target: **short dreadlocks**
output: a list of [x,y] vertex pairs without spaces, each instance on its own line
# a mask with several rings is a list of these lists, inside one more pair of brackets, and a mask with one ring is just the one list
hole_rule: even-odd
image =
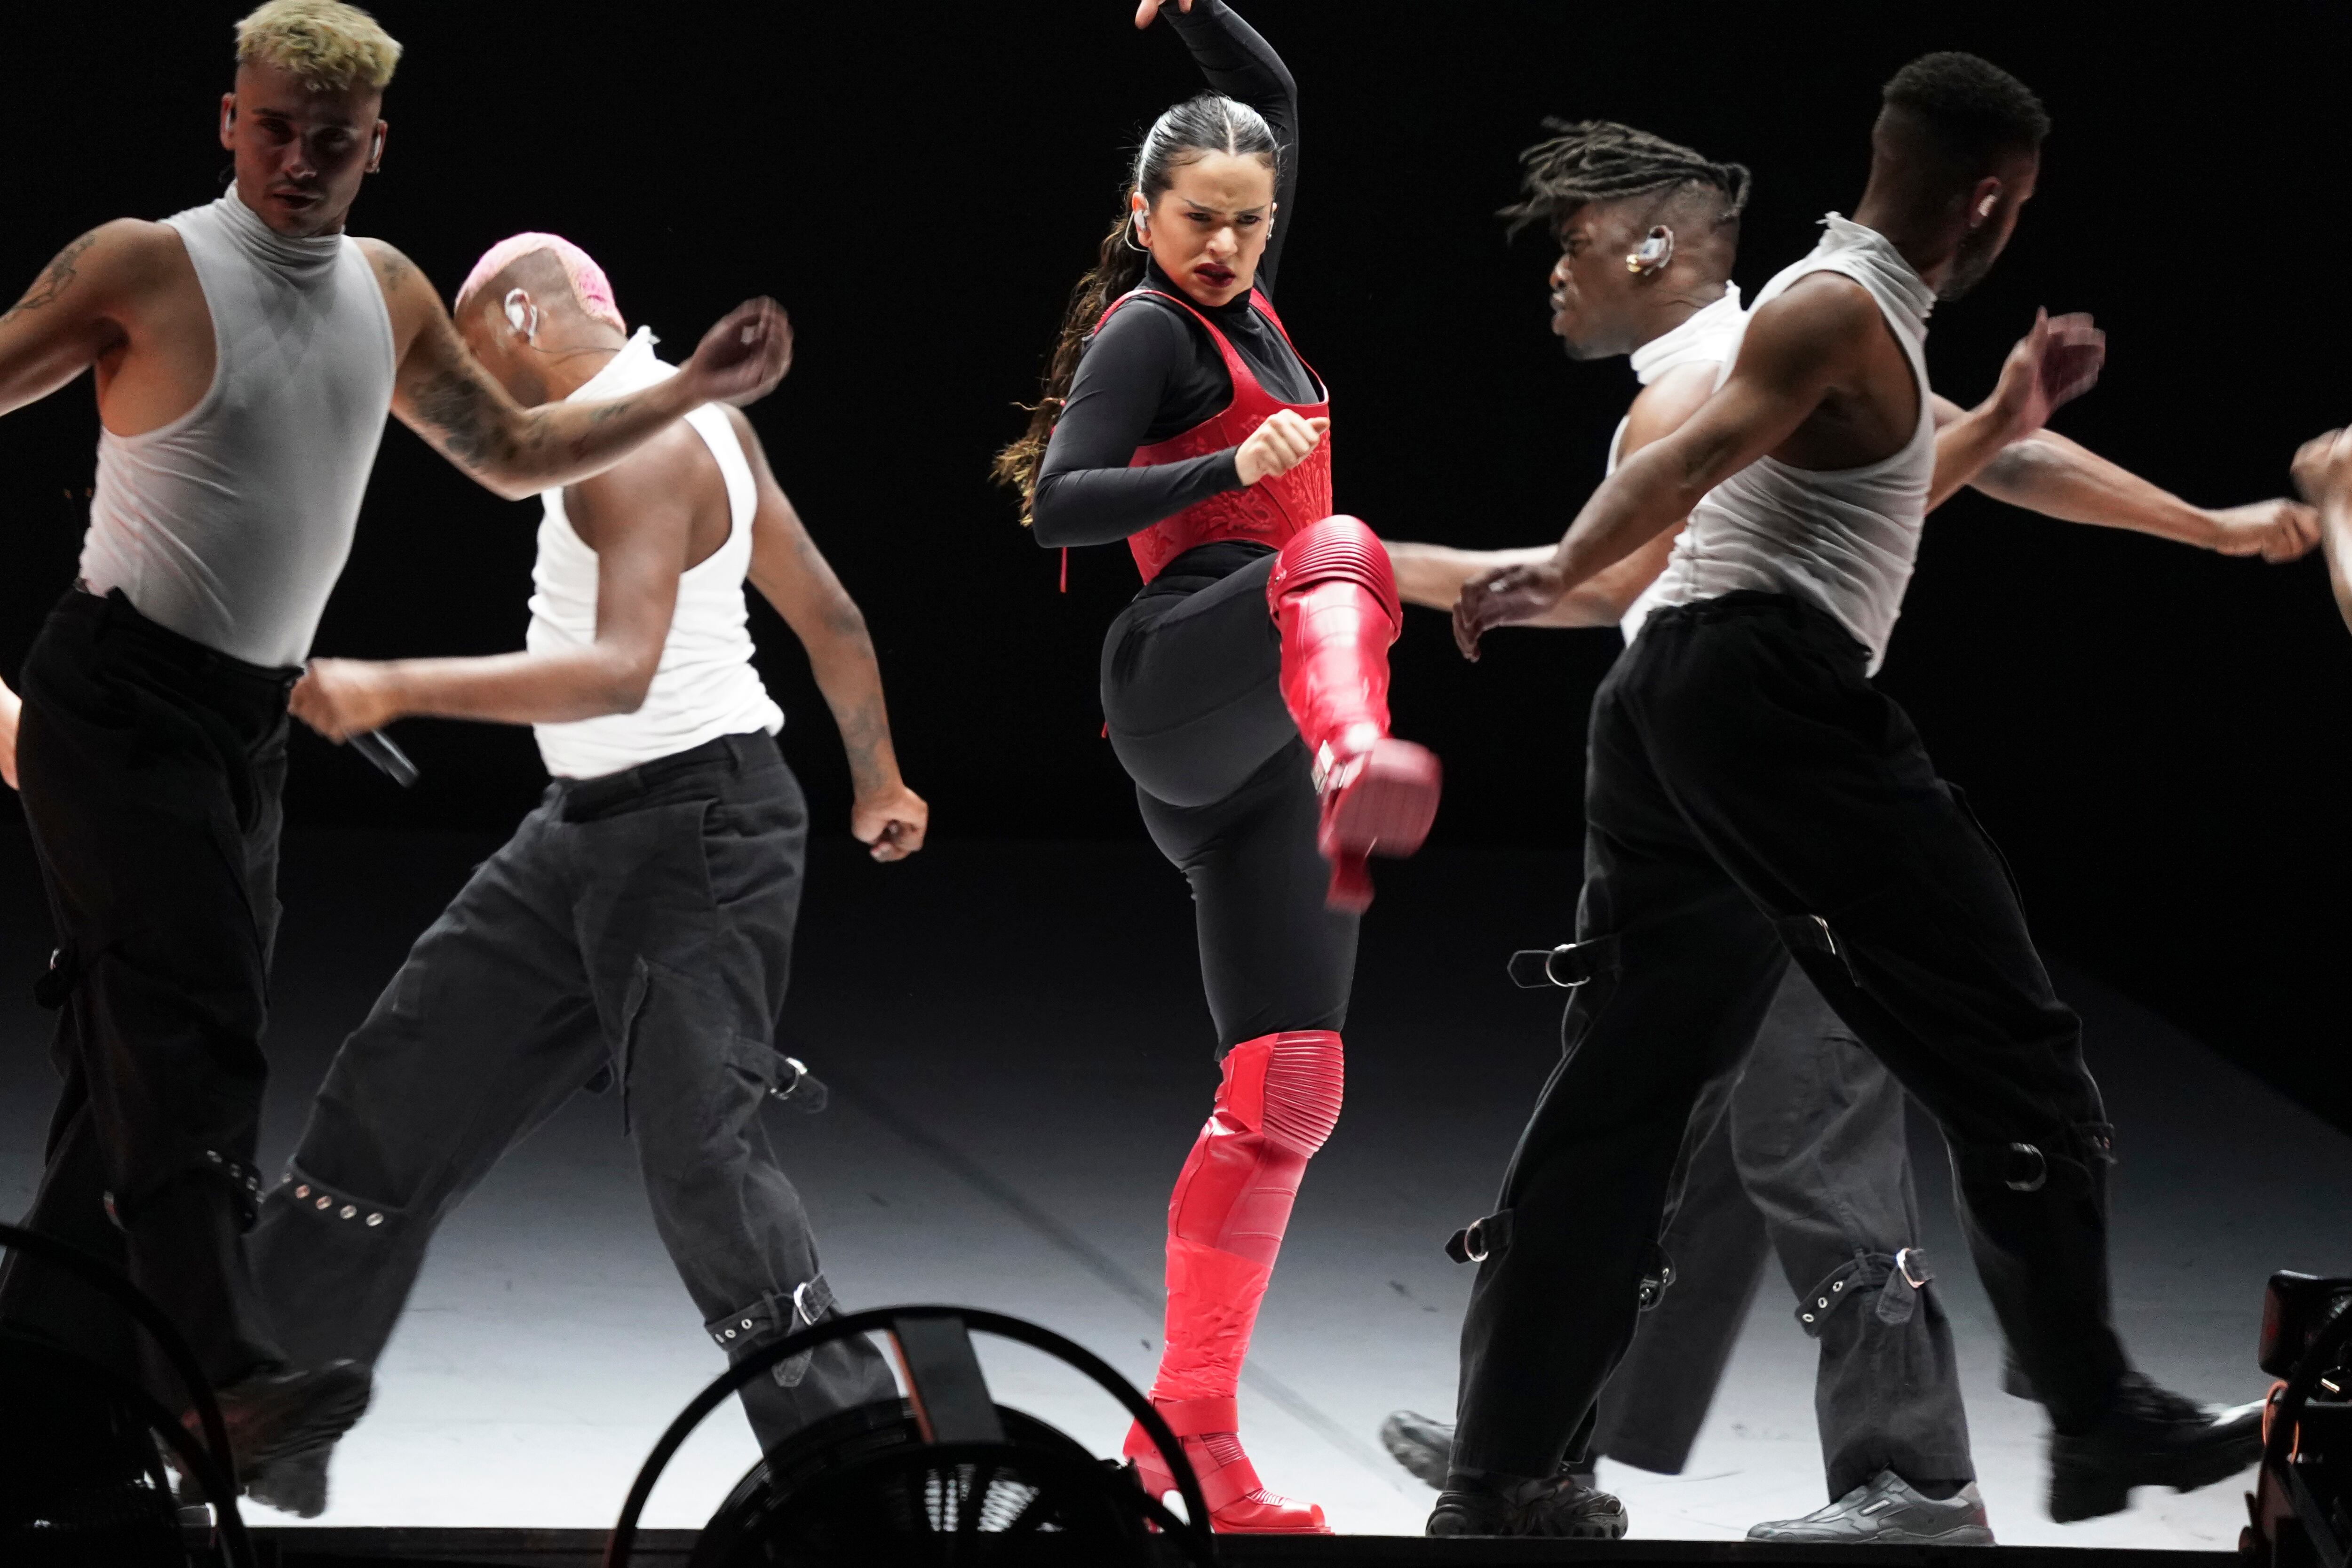
[[1713,222],[1717,227],[1736,220],[1748,200],[1752,176],[1743,164],[1712,163],[1692,149],[1619,122],[1602,121],[1567,121],[1547,117],[1542,126],[1555,134],[1521,153],[1523,199],[1501,210],[1514,233],[1538,221],[1555,227],[1581,206],[1654,192],[1667,193],[1688,187],[1706,187],[1719,193],[1723,200]]

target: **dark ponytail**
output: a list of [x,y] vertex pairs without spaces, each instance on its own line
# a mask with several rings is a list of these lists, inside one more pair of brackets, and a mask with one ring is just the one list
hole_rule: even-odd
[[1149,212],[1171,184],[1175,170],[1212,152],[1262,158],[1278,175],[1280,151],[1268,124],[1255,109],[1218,94],[1202,93],[1166,110],[1154,123],[1141,143],[1118,215],[1099,245],[1096,264],[1074,288],[1035,403],[1018,405],[1031,415],[1026,431],[995,456],[991,477],[1022,495],[1024,526],[1045,452],[1083,353],[1105,309],[1135,288],[1143,277],[1146,254],[1132,233],[1132,195],[1139,193]]

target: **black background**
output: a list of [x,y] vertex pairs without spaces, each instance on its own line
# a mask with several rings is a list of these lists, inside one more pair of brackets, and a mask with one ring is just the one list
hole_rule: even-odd
[[[2107,378],[2059,426],[2201,503],[2279,494],[2294,444],[2350,413],[2338,162],[2346,11],[2329,3],[2130,10],[2104,5],[1339,5],[1328,0],[1254,0],[1247,9],[1302,82],[1304,164],[1280,302],[1296,338],[1335,390],[1339,502],[1390,535],[1496,545],[1555,538],[1591,484],[1633,380],[1622,365],[1569,365],[1546,331],[1543,242],[1506,243],[1493,215],[1543,113],[1627,119],[1757,171],[1739,279],[1749,289],[1812,244],[1814,220],[1858,195],[1878,85],[1907,58],[1937,47],[1984,52],[2042,91],[2056,119],[2040,195],[1991,280],[1935,319],[1932,360],[1942,390],[1973,401],[2036,305],[2094,310],[2112,335]],[[409,51],[387,102],[392,143],[352,226],[394,239],[447,291],[489,242],[522,227],[564,232],[607,264],[624,310],[684,353],[709,319],[752,292],[776,294],[797,323],[795,372],[753,415],[782,478],[876,628],[908,781],[933,801],[936,836],[1052,841],[1139,835],[1092,689],[1099,632],[1135,582],[1123,551],[1076,553],[1068,595],[984,477],[989,451],[1014,431],[1064,296],[1117,204],[1125,148],[1194,79],[1172,37],[1134,33],[1120,3],[585,8],[385,1],[375,9]],[[2316,559],[2277,569],[2025,516],[1966,495],[1936,517],[1885,677],[2011,855],[2041,937],[2343,1122],[2351,649]],[[226,163],[211,130],[236,5],[55,8],[12,19],[0,132],[11,153],[0,273],[12,289],[79,229],[122,213],[157,217],[212,197]],[[1441,844],[1563,848],[1578,836],[1583,712],[1617,644],[1610,633],[1503,635],[1475,670],[1454,656],[1437,616],[1419,615],[1397,653],[1397,723],[1448,761]],[[395,426],[386,437],[355,552],[316,646],[347,656],[495,650],[520,645],[536,509],[489,498]],[[400,727],[425,782],[406,796],[307,735],[299,742],[288,808],[295,824],[504,828],[541,782],[526,732],[415,721]],[[79,385],[0,422],[0,497],[12,566],[0,579],[0,668],[11,671],[72,566],[86,506],[96,419]],[[847,804],[841,755],[796,649],[762,609],[763,669],[794,719],[784,740],[828,825]]]

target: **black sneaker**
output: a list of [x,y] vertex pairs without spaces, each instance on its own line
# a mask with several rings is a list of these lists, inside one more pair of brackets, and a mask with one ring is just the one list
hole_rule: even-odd
[[[236,1463],[236,1479],[242,1487],[276,1462],[309,1448],[329,1446],[354,1425],[367,1408],[373,1383],[366,1368],[352,1361],[334,1361],[318,1368],[252,1375],[215,1394]],[[193,1413],[183,1419],[202,1440],[202,1426]]]
[[2096,1428],[2078,1435],[2052,1435],[2049,1512],[2055,1522],[2074,1522],[2124,1510],[2132,1487],[2163,1485],[2184,1493],[2227,1479],[2259,1461],[2263,1448],[2261,1401],[2232,1406],[2201,1405],[2158,1387],[2141,1373],[2126,1373],[2116,1403]]
[[1382,1446],[1403,1468],[1433,1489],[1444,1489],[1450,1468],[1454,1430],[1453,1423],[1438,1421],[1414,1412],[1402,1410],[1392,1413],[1382,1424],[1378,1434]]
[[1990,1546],[1995,1544],[1979,1488],[1971,1481],[1948,1500],[1930,1499],[1889,1468],[1827,1506],[1801,1518],[1757,1524],[1748,1533],[1748,1540],[1812,1544],[1907,1544],[1948,1546]]
[[317,1518],[325,1511],[328,1500],[328,1470],[333,1445],[320,1444],[276,1457],[257,1467],[247,1483],[247,1495],[257,1503],[305,1519]]
[[1624,1536],[1628,1521],[1622,1501],[1570,1473],[1545,1480],[1500,1477],[1473,1478],[1455,1472],[1443,1491],[1424,1530],[1428,1536],[1507,1536],[1559,1539],[1614,1540]]

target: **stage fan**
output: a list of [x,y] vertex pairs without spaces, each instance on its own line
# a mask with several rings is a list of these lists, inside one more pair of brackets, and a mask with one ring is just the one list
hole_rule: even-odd
[[[255,1568],[254,1552],[229,1485],[230,1449],[218,1406],[189,1346],[159,1306],[119,1270],[54,1237],[0,1224],[0,1248],[18,1254],[18,1268],[29,1259],[64,1269],[117,1300],[155,1342],[188,1392],[205,1437],[201,1444],[150,1394],[120,1373],[52,1343],[15,1331],[0,1330],[0,1342],[11,1350],[37,1354],[42,1366],[88,1384],[167,1444],[183,1472],[194,1476],[217,1503],[217,1529],[184,1531],[178,1525],[173,1489],[152,1444],[144,1453],[154,1499],[152,1516],[117,1521],[42,1520],[38,1527],[16,1519],[0,1521],[0,1546],[12,1568],[39,1568],[43,1564],[211,1564],[226,1562],[229,1568]],[[16,1432],[10,1437],[21,1441],[39,1435]]]
[[1205,1520],[1207,1510],[1176,1440],[1142,1396],[1097,1357],[1047,1330],[1003,1315],[948,1307],[898,1307],[829,1320],[746,1356],[700,1394],[671,1425],[640,1472],[607,1547],[606,1568],[627,1564],[644,1506],[660,1473],[700,1420],[752,1378],[782,1361],[835,1339],[878,1330],[893,1343],[909,1395],[844,1412],[797,1433],[744,1477],[704,1528],[688,1568],[815,1568],[881,1563],[978,1568],[1215,1563],[1213,1536],[1176,1518],[1118,1468],[1038,1418],[992,1402],[969,1334],[974,1330],[1031,1345],[1084,1372],[1139,1419],[1169,1459],[1191,1518]]

